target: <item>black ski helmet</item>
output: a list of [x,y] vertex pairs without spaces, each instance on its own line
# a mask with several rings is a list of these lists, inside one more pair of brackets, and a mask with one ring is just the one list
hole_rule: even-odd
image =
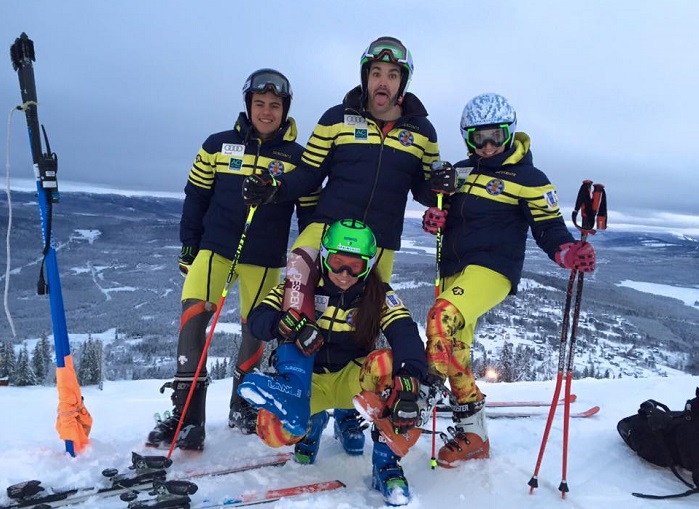
[[252,73],[246,80],[242,89],[244,101],[249,119],[251,115],[252,93],[263,93],[267,91],[271,91],[282,99],[283,106],[282,125],[286,122],[290,108],[293,95],[292,89],[288,80],[281,72],[268,68],[262,68]]

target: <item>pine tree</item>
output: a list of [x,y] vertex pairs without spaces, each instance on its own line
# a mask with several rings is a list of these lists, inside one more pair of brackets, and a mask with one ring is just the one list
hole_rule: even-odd
[[499,380],[505,382],[514,382],[514,358],[512,344],[508,342],[505,342],[500,357],[498,366],[499,376]]
[[37,380],[32,368],[28,349],[26,345],[20,350],[18,357],[17,366],[14,375],[14,385],[19,386],[29,386],[37,384]]
[[31,363],[32,368],[35,374],[38,384],[42,384],[44,381],[47,374],[47,363],[43,356],[43,353],[40,347],[40,343],[37,342],[32,352]]
[[13,345],[7,339],[0,347],[0,377],[8,377],[11,384],[13,381],[13,377],[16,367],[16,358]]
[[103,355],[102,342],[99,340],[93,340],[90,334],[87,341],[84,342],[80,350],[79,362],[77,374],[79,384],[83,386],[92,385],[98,385],[102,380],[102,373]]

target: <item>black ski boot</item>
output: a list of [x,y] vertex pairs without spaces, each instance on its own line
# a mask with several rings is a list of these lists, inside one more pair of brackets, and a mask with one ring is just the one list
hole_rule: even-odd
[[[204,446],[205,434],[205,409],[208,381],[197,381],[189,407],[177,440],[177,447],[187,450],[202,450]],[[157,447],[171,444],[185,404],[192,382],[177,379],[172,382],[165,383],[160,390],[162,394],[166,388],[174,389],[171,397],[174,407],[172,414],[168,417],[158,422],[153,430],[149,433],[146,445]]]

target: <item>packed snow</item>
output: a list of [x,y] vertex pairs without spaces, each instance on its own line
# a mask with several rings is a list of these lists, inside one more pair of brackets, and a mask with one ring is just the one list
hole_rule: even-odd
[[[602,409],[596,416],[571,421],[567,479],[570,491],[563,501],[557,488],[561,480],[562,406],[557,412],[539,476],[539,488],[530,496],[527,482],[532,477],[546,420],[545,415],[527,418],[488,419],[492,458],[485,460],[475,460],[456,469],[430,469],[431,438],[425,434],[402,462],[413,495],[408,508],[460,507],[489,508],[584,508],[621,507],[633,509],[670,506],[674,509],[696,507],[699,495],[670,501],[653,501],[633,497],[631,493],[669,494],[686,491],[669,470],[645,462],[626,446],[615,429],[619,419],[635,413],[640,403],[651,397],[679,410],[699,385],[699,377],[684,375],[663,378],[586,379],[573,381],[572,390],[578,397],[571,410],[580,411],[598,404]],[[83,388],[86,405],[95,420],[89,448],[75,459],[67,456],[54,428],[57,400],[55,387],[0,387],[0,398],[4,411],[0,432],[5,441],[0,468],[0,487],[31,479],[41,479],[46,486],[77,487],[104,482],[100,472],[108,466],[126,470],[132,451],[147,454],[168,454],[144,447],[144,440],[153,423],[153,413],[171,409],[167,390],[163,396],[158,392],[163,380],[105,382],[102,392],[95,386]],[[346,488],[327,493],[286,499],[264,506],[282,508],[363,508],[384,506],[380,493],[370,488],[371,442],[368,431],[364,456],[348,457],[332,436],[332,420],[323,435],[316,464],[307,467],[291,461],[282,467],[271,467],[220,477],[198,479],[199,491],[192,496],[193,504],[211,503],[249,492],[338,479],[346,484]],[[206,449],[202,453],[174,451],[171,478],[179,477],[186,471],[212,469],[239,464],[247,459],[293,448],[269,449],[255,436],[244,436],[226,425],[232,379],[218,380],[209,387]],[[481,383],[481,387],[491,401],[514,400],[551,400],[554,381],[510,383]],[[127,504],[116,497],[90,500],[80,508],[125,508]],[[438,430],[446,429],[451,420],[438,418]],[[0,505],[8,501],[3,490],[0,494]]]

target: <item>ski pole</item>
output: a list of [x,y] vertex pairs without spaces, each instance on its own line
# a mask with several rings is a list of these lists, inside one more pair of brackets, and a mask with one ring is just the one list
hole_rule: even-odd
[[[567,463],[570,413],[570,402],[568,398],[571,392],[574,367],[575,346],[580,313],[584,279],[584,273],[579,272],[570,336],[566,372],[566,384],[564,410],[562,464],[562,474],[559,490],[563,499],[569,490],[567,482]],[[581,197],[582,208],[582,226],[578,226],[573,215],[573,221],[575,225],[581,232],[581,242],[586,243],[588,235],[597,233],[594,227],[596,223],[601,231],[606,229],[606,193],[602,184],[594,184],[590,181],[584,181],[581,191],[585,195]]]
[[[564,394],[564,423],[562,481],[559,487],[563,497],[568,490],[566,477],[567,473],[567,448],[568,428],[570,416],[570,399],[572,379],[575,337],[579,315],[582,289],[583,275],[573,268],[568,283],[562,321],[558,368],[552,403],[548,415],[533,476],[529,479],[530,495],[538,485],[538,475],[541,465],[563,383],[564,367],[566,372],[566,386]],[[581,241],[585,242],[588,234],[594,234],[595,217],[599,211],[604,220],[598,221],[602,229],[606,229],[606,198],[604,194],[604,186],[600,184],[595,184],[590,180],[584,180],[578,194],[572,216],[573,224],[582,232]],[[566,363],[566,346],[568,346],[568,332],[570,325],[570,313],[575,282],[579,274],[573,323],[571,333],[571,343],[568,349],[568,357]],[[582,227],[577,224],[577,213],[582,212],[583,223]]]
[[254,205],[249,208],[244,226],[222,293],[208,334],[200,358],[198,365],[194,374],[192,383],[173,437],[172,442],[168,451],[167,458],[170,459],[173,452],[194,392],[198,378],[204,364],[220,314],[231,285],[232,281],[244,244],[248,231],[258,206]]
[[[443,229],[439,228],[436,235],[436,266],[435,289],[435,301],[439,296],[440,292],[441,280],[440,264],[441,260],[442,230]],[[432,414],[432,432],[431,443],[432,453],[430,463],[431,469],[436,469],[437,465],[436,456],[436,429],[437,405],[435,405]],[[437,208],[442,211],[443,208],[443,193],[437,193]]]

